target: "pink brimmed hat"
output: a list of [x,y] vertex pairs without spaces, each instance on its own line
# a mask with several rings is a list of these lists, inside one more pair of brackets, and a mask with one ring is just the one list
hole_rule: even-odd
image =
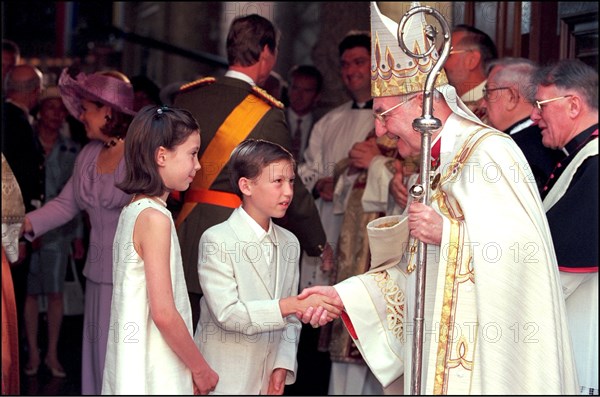
[[64,103],[71,115],[79,119],[81,112],[81,100],[84,99],[100,102],[115,109],[116,110],[126,114],[133,115],[136,113],[133,109],[134,95],[133,88],[131,84],[117,78],[97,73],[87,75],[83,73],[79,73],[75,78],[71,77],[68,72],[66,67],[61,74],[58,84],[62,97]]

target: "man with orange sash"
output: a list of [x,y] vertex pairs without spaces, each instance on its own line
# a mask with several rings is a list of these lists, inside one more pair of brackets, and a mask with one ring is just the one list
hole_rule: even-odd
[[[406,214],[391,222],[383,217],[367,225],[371,252],[371,268],[367,273],[349,278],[333,286],[314,287],[303,291],[300,297],[316,292],[339,298],[344,310],[341,317],[365,360],[388,394],[412,392],[413,346],[417,316],[414,303],[423,296],[421,365],[419,391],[423,394],[520,394],[577,394],[579,388],[561,281],[549,227],[536,185],[526,181],[527,162],[522,152],[509,136],[476,120],[447,81],[444,71],[440,70],[433,93],[433,116],[441,121],[441,127],[431,133],[432,179],[423,182],[431,184],[430,202],[410,202]],[[413,129],[412,122],[423,114],[424,83],[438,57],[435,51],[422,59],[411,59],[399,49],[397,38],[398,24],[379,12],[376,3],[371,2],[372,52],[372,89],[376,134],[396,138],[398,151],[405,158],[421,151],[421,134]],[[417,13],[403,28],[405,46],[422,54],[427,52],[430,44],[425,36],[425,15]],[[417,261],[417,239],[426,244],[426,267],[421,269]],[[417,296],[417,271],[425,270],[424,287]],[[324,322],[306,310],[302,320],[316,325]]]
[[[199,154],[201,167],[190,187],[183,195],[183,204],[176,221],[188,291],[192,307],[194,330],[199,318],[199,301],[202,294],[198,276],[198,246],[201,235],[207,228],[227,220],[230,215],[241,203],[239,199],[233,192],[226,165],[233,148],[246,138],[263,139],[277,143],[289,150],[292,144],[282,104],[257,86],[265,81],[276,62],[279,33],[270,21],[255,14],[238,18],[233,21],[227,39],[227,47],[229,67],[224,77],[218,79],[207,77],[182,86],[175,100],[175,106],[190,110],[198,122],[201,130],[201,146]],[[319,256],[330,251],[314,200],[300,180],[296,178],[293,200],[285,218],[276,221],[282,226],[293,232],[298,238],[303,249],[310,255]]]

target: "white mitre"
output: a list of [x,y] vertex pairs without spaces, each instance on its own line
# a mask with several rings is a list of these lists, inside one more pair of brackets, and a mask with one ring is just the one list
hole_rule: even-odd
[[[372,97],[393,96],[419,92],[423,90],[427,76],[439,58],[437,51],[434,49],[429,56],[421,59],[414,59],[403,52],[399,45],[397,36],[398,24],[380,12],[376,2],[371,2],[371,32],[372,48],[371,65]],[[420,13],[411,17],[404,26],[403,37],[406,47],[416,54],[422,54],[428,51],[432,44],[426,36],[425,28],[427,25],[424,14]],[[436,80],[436,87],[447,84],[447,77],[442,68]],[[418,3],[413,2],[412,7],[418,6]]]
[[[432,50],[428,57],[420,59],[413,59],[402,50],[398,42],[398,24],[388,17],[382,14],[375,2],[371,2],[371,91],[372,97],[396,96],[420,92],[424,90],[427,76],[439,59],[439,55],[436,49]],[[424,13],[416,13],[404,24],[403,37],[406,47],[416,54],[425,54],[434,43],[431,43],[426,34],[427,24]],[[480,121],[459,98],[454,87],[449,84],[445,71],[441,68],[435,82],[434,87],[442,93],[452,111],[479,123]],[[420,6],[419,2],[411,2],[411,9]]]

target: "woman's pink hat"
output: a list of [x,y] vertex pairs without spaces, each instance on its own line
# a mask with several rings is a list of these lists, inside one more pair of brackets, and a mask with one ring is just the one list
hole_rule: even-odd
[[131,84],[117,78],[97,73],[87,75],[83,73],[79,73],[75,78],[71,77],[65,67],[61,74],[58,84],[62,97],[64,103],[71,115],[79,119],[82,110],[81,101],[83,99],[100,102],[115,109],[116,110],[126,114],[133,115],[137,112],[133,111],[134,93],[133,88]]

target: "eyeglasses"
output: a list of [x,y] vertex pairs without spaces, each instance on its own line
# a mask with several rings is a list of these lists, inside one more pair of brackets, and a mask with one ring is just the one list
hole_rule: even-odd
[[408,102],[416,96],[412,96],[410,97],[404,101],[399,103],[400,104],[395,105],[388,109],[380,113],[373,113],[373,116],[378,120],[379,120],[384,126],[386,122],[386,117],[383,116],[385,116],[392,111]]
[[473,51],[473,49],[456,49],[451,48],[449,55],[458,54],[462,53],[467,52]]
[[483,98],[487,101],[489,101],[490,97],[489,93],[495,91],[499,90],[510,89],[510,87],[499,87],[491,88],[483,87],[482,91],[483,95]]
[[542,105],[558,100],[574,96],[572,95],[564,95],[562,96],[561,96],[549,99],[538,101],[539,100],[535,100],[535,103],[537,108],[540,113],[543,111]]

